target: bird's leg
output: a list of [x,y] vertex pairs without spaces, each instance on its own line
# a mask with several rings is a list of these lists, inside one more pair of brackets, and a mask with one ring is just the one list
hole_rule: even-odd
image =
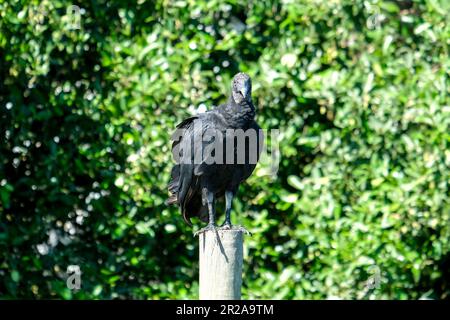
[[231,223],[231,215],[232,201],[234,196],[234,192],[230,191],[226,191],[225,194],[226,213],[225,222],[221,225],[220,229],[233,230],[237,230],[246,233],[247,235],[251,235],[251,233],[243,227],[241,226],[233,226]]
[[225,203],[226,209],[225,207],[226,213],[225,221],[222,225],[221,228],[226,229],[230,229],[232,228],[231,219],[231,214],[232,202],[234,194],[232,191],[226,191],[225,194]]
[[216,230],[215,221],[215,204],[214,193],[205,188],[201,191],[203,191],[203,196],[206,201],[208,208],[209,217],[209,221],[208,225],[204,228],[201,229],[194,233],[194,237],[200,234],[201,233],[208,231],[214,231]]

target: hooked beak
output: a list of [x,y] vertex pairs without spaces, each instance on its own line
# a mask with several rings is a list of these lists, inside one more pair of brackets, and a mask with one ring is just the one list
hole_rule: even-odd
[[248,87],[246,86],[244,86],[240,91],[243,97],[246,98],[248,93]]

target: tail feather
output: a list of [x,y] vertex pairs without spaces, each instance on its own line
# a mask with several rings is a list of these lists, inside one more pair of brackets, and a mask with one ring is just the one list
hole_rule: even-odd
[[168,189],[170,194],[168,199],[165,201],[166,205],[179,205],[181,210],[184,221],[190,226],[192,226],[191,217],[197,216],[204,222],[208,222],[208,213],[207,206],[203,205],[201,194],[198,189],[198,185],[199,181],[196,179],[192,179],[192,175],[186,175],[185,179],[180,179],[180,165],[176,165],[172,168],[171,179],[168,185]]

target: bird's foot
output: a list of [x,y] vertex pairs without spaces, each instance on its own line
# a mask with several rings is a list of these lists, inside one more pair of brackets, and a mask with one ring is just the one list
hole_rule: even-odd
[[219,228],[219,230],[231,230],[233,227],[231,223],[232,222],[225,221]]
[[237,230],[242,232],[246,234],[247,235],[252,236],[251,232],[250,232],[245,228],[241,226],[233,226],[232,228],[233,230]]
[[202,233],[209,231],[216,231],[217,229],[216,225],[211,223],[209,224],[205,227],[199,230],[194,233],[194,236],[197,236]]
[[217,229],[222,230],[233,230],[242,232],[246,234],[247,235],[251,236],[252,234],[245,228],[241,226],[231,225],[231,223],[228,223],[226,222]]

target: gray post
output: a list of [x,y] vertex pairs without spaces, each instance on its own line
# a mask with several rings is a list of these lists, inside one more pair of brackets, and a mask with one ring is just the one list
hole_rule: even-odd
[[199,235],[199,255],[200,263],[199,296],[200,300],[237,300],[241,299],[242,272],[243,254],[243,232],[239,230],[217,230],[217,232],[211,231],[207,231]]

